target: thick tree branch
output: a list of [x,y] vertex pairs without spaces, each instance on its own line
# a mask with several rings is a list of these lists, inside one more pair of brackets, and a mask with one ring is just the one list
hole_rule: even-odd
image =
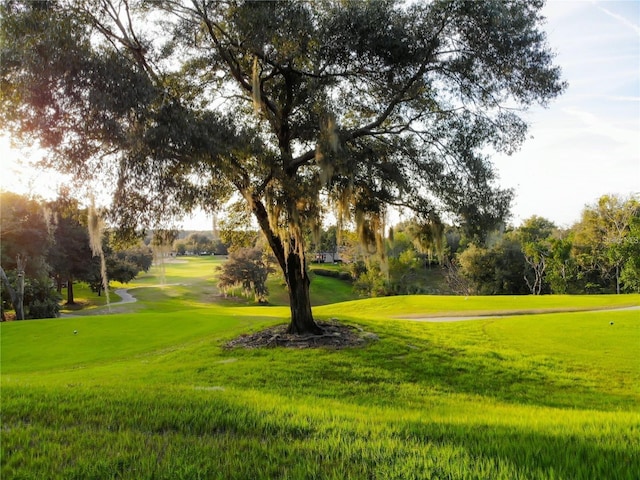
[[287,260],[285,254],[285,249],[281,239],[279,237],[273,230],[269,221],[269,217],[266,208],[258,196],[245,190],[243,194],[250,206],[251,210],[268,242],[283,272],[287,272]]
[[[426,72],[427,68],[427,64],[423,63],[413,76],[410,77],[405,84],[389,101],[385,109],[380,112],[376,119],[368,124],[341,135],[341,140],[347,142],[362,137],[385,133],[376,130],[388,120],[396,108],[401,104],[407,101],[406,94]],[[291,160],[288,170],[294,171],[301,166],[311,161],[315,156],[315,150],[310,150]]]

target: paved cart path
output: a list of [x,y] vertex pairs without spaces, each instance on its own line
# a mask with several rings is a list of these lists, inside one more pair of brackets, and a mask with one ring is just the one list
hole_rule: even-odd
[[133,303],[137,301],[137,300],[133,295],[128,292],[128,289],[117,289],[113,291],[117,295],[122,299],[118,302],[111,303],[111,305],[116,305],[126,303]]
[[[466,316],[433,316],[399,317],[395,317],[395,319],[424,322],[452,322],[493,319],[523,315],[535,315],[555,313],[575,313],[582,312],[586,313],[593,312],[609,312],[633,310],[640,310],[640,306],[629,306],[625,307],[611,307],[599,308],[562,310],[552,309],[536,311],[515,311],[500,313],[482,315]],[[640,321],[640,312],[637,317]]]

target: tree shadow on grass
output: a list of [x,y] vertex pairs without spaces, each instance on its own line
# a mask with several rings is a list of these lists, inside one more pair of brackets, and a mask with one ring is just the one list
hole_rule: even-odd
[[[193,468],[194,476],[172,478],[196,478],[208,472],[205,478],[368,478],[376,479],[445,478],[519,478],[536,479],[559,478],[583,479],[598,478],[629,480],[640,470],[640,460],[633,449],[633,441],[619,442],[620,432],[598,432],[596,427],[583,434],[576,428],[566,432],[539,431],[535,425],[511,426],[497,422],[491,425],[461,421],[408,420],[368,415],[368,409],[355,414],[351,406],[332,415],[323,411],[297,407],[290,397],[268,396],[256,403],[209,390],[145,391],[145,395],[130,389],[86,388],[68,385],[55,388],[11,387],[3,413],[3,444],[5,465],[15,465],[15,479],[28,472],[33,479],[38,473],[69,478],[72,471],[80,478],[171,478],[172,471],[187,467]],[[35,444],[40,453],[35,463],[20,453],[32,449]],[[101,465],[99,473],[92,469],[95,462]],[[341,402],[332,402],[331,407],[339,408]],[[67,462],[59,461],[62,453]]]
[[491,465],[507,464],[516,469],[525,478],[607,479],[628,480],[636,479],[640,466],[640,460],[631,441],[623,444],[619,441],[620,433],[614,438],[597,438],[569,433],[548,434],[528,430],[524,427],[516,427],[495,425],[435,422],[407,422],[398,433],[399,437],[408,442],[422,441],[442,445],[455,445],[464,449],[471,458],[488,460]]
[[492,351],[477,352],[431,344],[421,349],[408,351],[402,355],[395,356],[377,364],[378,368],[383,368],[402,381],[421,384],[447,392],[483,396],[502,402],[558,408],[580,408],[607,411],[637,407],[638,397],[632,392],[610,392],[587,373],[559,359],[541,356],[510,354]]
[[[430,391],[486,397],[501,402],[559,408],[580,408],[606,411],[634,408],[639,398],[631,391],[608,392],[591,374],[563,359],[545,356],[530,355],[512,351],[483,349],[437,342],[433,339],[417,338],[401,332],[383,330],[380,334],[381,340],[357,344],[356,348],[343,348],[338,352],[331,349],[319,348],[296,350],[259,349],[253,352],[236,352],[251,361],[262,362],[267,357],[272,368],[248,371],[235,379],[238,385],[276,391],[289,390],[293,395],[314,394],[320,397],[348,398],[354,403],[388,405],[396,400],[395,390],[402,386],[415,387],[415,391]],[[274,336],[266,335],[267,341]]]

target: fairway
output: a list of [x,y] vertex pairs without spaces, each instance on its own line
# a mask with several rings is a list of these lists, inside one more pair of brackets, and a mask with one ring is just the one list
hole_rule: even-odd
[[[204,257],[166,264],[163,276],[157,267],[126,287],[138,302],[112,305],[112,314],[95,315],[106,307],[60,319],[13,322],[1,324],[2,398],[1,478],[22,479],[152,479],[636,479],[640,466],[640,361],[640,310],[612,309],[640,305],[640,295],[602,296],[482,297],[417,296],[368,299],[330,303],[331,297],[349,297],[343,286],[321,282],[314,313],[319,320],[338,319],[378,336],[364,347],[345,349],[227,349],[225,343],[238,336],[287,321],[287,305],[260,306],[219,297],[214,281],[219,259]],[[478,315],[493,317],[454,323],[415,321],[436,317],[466,317]]]

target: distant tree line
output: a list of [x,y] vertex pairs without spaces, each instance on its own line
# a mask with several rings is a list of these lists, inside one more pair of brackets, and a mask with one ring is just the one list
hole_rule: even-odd
[[357,289],[364,295],[387,295],[417,293],[446,293],[420,281],[425,270],[434,269],[442,273],[449,293],[470,295],[521,294],[568,294],[640,292],[640,203],[637,198],[607,195],[585,208],[579,221],[569,228],[560,228],[548,219],[536,216],[527,219],[518,227],[509,227],[470,237],[460,228],[445,225],[426,230],[413,221],[406,221],[390,229],[385,244],[385,257],[367,255],[351,242],[342,244],[343,258],[351,260],[349,267]]
[[542,294],[548,293],[567,294],[640,292],[640,202],[635,197],[603,196],[596,203],[585,208],[579,221],[569,228],[561,230],[549,220],[536,216],[527,219],[519,228],[511,229],[493,237],[484,245],[471,244],[451,258],[449,266],[450,277],[457,280],[460,293],[479,294],[512,294],[519,293]]
[[[470,234],[464,227],[433,223],[429,225],[413,220],[404,221],[389,228],[382,245],[374,250],[362,243],[356,231],[340,231],[335,225],[322,229],[314,235],[307,231],[308,258],[317,263],[340,263],[340,270],[314,267],[313,273],[351,281],[355,290],[365,297],[412,294],[450,294],[473,295],[522,294],[575,294],[640,292],[640,203],[637,198],[607,195],[585,208],[579,221],[569,228],[560,228],[551,221],[534,215],[517,227],[507,227],[497,230],[487,229]],[[234,229],[226,230],[223,235],[231,252],[228,263],[221,267],[224,279],[219,286],[224,289],[240,285],[248,295],[265,302],[269,291],[264,286],[269,265],[265,251],[260,253],[260,237],[257,231],[239,230],[237,223]]]
[[[76,281],[86,282],[92,290],[101,295],[103,288],[100,259],[94,255],[90,243],[88,209],[80,206],[77,200],[71,198],[67,191],[63,190],[55,201],[38,200],[8,192],[0,192],[0,235],[1,253],[0,276],[2,280],[1,291],[1,315],[5,321],[5,310],[14,310],[16,319],[49,318],[58,316],[63,291],[66,287],[66,303],[71,305],[75,303],[73,286]],[[108,280],[128,283],[142,271],[148,271],[153,261],[151,249],[143,243],[125,247],[118,244],[108,230],[101,239]]]
[[218,238],[213,238],[213,234],[206,232],[191,232],[184,238],[178,238],[173,243],[173,251],[178,255],[226,255],[228,252],[228,246]]
[[[560,228],[547,219],[535,215],[516,227],[470,232],[464,227],[407,220],[389,228],[383,242],[374,249],[362,242],[358,232],[338,229],[335,225],[306,233],[307,258],[342,264],[340,269],[314,269],[315,274],[350,280],[362,296],[451,293],[465,295],[522,294],[564,294],[640,292],[640,202],[637,197],[608,195],[585,208],[579,221],[569,228]],[[73,282],[84,281],[98,294],[102,294],[103,284],[99,259],[93,253],[89,239],[89,212],[63,190],[55,201],[46,202],[7,192],[0,193],[1,219],[0,231],[1,257],[2,320],[6,310],[14,309],[16,318],[45,318],[57,316],[65,287],[67,304],[74,304]],[[231,209],[216,235],[206,232],[158,232],[135,245],[121,246],[109,230],[101,239],[107,274],[110,280],[127,283],[152,265],[154,256],[217,254],[230,256],[221,269],[219,287],[227,292],[238,292],[262,302],[267,301],[266,279],[274,270],[274,261],[257,229],[252,229],[246,215]]]

